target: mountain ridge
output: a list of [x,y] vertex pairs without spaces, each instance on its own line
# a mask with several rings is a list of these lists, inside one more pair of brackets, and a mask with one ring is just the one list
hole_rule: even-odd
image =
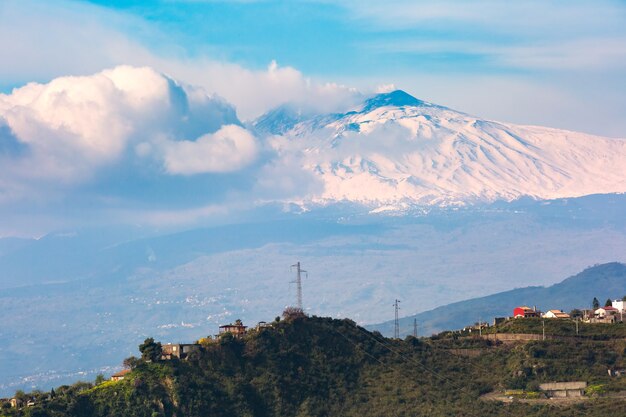
[[369,97],[352,111],[311,116],[288,106],[267,113],[252,123],[260,136],[280,135],[280,139],[269,137],[270,146],[282,157],[297,160],[306,172],[322,184],[322,192],[302,197],[299,202],[305,205],[327,205],[342,201],[356,202],[377,209],[384,207],[397,211],[409,206],[462,205],[501,200],[510,201],[526,196],[539,200],[574,197],[599,193],[626,192],[626,141],[543,127],[515,125],[483,119],[418,99],[401,90]]

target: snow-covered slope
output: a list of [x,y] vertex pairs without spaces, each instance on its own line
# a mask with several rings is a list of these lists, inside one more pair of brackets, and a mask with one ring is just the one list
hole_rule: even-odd
[[281,157],[298,160],[303,168],[323,183],[318,193],[308,196],[301,202],[325,204],[341,201],[364,203],[378,210],[398,209],[415,205],[437,205],[460,204],[479,201],[512,200],[522,196],[547,199],[626,191],[626,141],[543,127],[522,126],[479,119],[473,116],[419,100],[401,90],[372,97],[355,110],[346,113],[306,117],[287,106],[268,113],[254,122],[259,134],[269,136],[268,141]]

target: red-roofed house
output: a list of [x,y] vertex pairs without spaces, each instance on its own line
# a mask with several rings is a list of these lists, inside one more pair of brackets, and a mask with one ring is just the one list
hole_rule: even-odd
[[540,317],[540,312],[537,311],[536,308],[532,308],[525,306],[519,306],[521,307],[516,307],[513,312],[513,317],[516,318]]
[[112,375],[111,378],[112,381],[116,381],[123,380],[127,374],[131,372],[132,371],[128,369],[124,369]]

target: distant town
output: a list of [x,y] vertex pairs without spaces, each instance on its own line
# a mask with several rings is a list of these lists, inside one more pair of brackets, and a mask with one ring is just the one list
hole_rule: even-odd
[[580,320],[586,323],[613,323],[623,321],[625,301],[626,297],[619,300],[607,300],[602,308],[595,297],[592,303],[593,309],[575,309],[567,313],[557,309],[552,309],[543,313],[535,307],[531,308],[527,306],[522,306],[514,308],[513,313],[513,318],[522,318],[539,317],[549,319],[567,319]]

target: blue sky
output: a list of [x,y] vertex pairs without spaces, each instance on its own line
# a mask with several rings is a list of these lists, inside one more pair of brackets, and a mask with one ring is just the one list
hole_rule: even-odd
[[[223,202],[237,204],[244,193],[267,197],[268,190],[254,190],[253,172],[263,151],[243,131],[222,132],[193,118],[208,107],[222,104],[198,100],[193,85],[224,98],[233,108],[222,109],[226,121],[233,110],[246,122],[285,102],[295,102],[319,112],[342,110],[364,96],[394,87],[405,90],[416,97],[488,119],[523,124],[542,125],[626,139],[626,1],[532,0],[505,2],[498,0],[397,0],[391,3],[372,0],[229,0],[82,1],[78,0],[5,0],[0,3],[0,137],[0,215],[9,220],[0,234],[33,234],[82,221],[88,224],[103,215],[132,222],[154,208],[155,223],[228,211]],[[230,134],[239,153],[224,160],[243,171],[229,170],[217,162],[196,161],[193,173],[181,171],[180,160],[191,161],[195,152],[189,143],[178,146],[159,135],[203,131],[209,136],[178,139],[198,140],[204,152]],[[102,85],[102,71],[124,65],[153,68],[140,70],[124,67],[116,72],[135,80],[133,98],[150,104],[146,108],[133,108],[135,102],[124,102]],[[166,110],[162,105],[173,92],[160,73],[185,84],[185,92],[195,108]],[[67,111],[52,103],[66,96],[73,100]],[[190,122],[172,122],[179,111],[189,111]],[[135,153],[146,166],[133,166],[127,152]],[[80,112],[95,104],[100,112]],[[86,76],[80,82],[67,76]]]
[[[626,31],[623,27],[626,12],[621,2],[557,1],[548,2],[524,1],[503,7],[502,2],[492,1],[463,2],[459,1],[401,1],[383,5],[369,1],[174,1],[91,1],[96,4],[136,16],[152,23],[174,43],[191,55],[216,54],[218,58],[234,61],[246,66],[264,67],[271,59],[295,67],[306,73],[332,77],[407,73],[427,71],[498,73],[502,72],[531,73],[542,65],[533,66],[530,62],[509,63],[497,57],[503,55],[514,55],[516,48],[553,46],[557,48],[569,42],[589,39],[622,41]],[[561,69],[573,69],[564,59]],[[152,47],[158,48],[157,43],[145,38]]]
[[[419,97],[489,118],[519,123],[544,125],[618,137],[626,137],[626,123],[621,116],[626,100],[626,1],[523,1],[515,2],[446,0],[442,1],[400,0],[388,4],[369,0],[252,1],[189,0],[123,1],[9,1],[0,8],[0,16],[14,25],[5,25],[4,32],[19,31],[0,43],[0,50],[12,63],[0,71],[0,89],[5,91],[29,81],[44,81],[66,74],[85,74],[122,63],[147,64],[178,76],[170,67],[175,60],[190,68],[203,62],[234,64],[248,71],[263,71],[272,61],[300,72],[304,78],[346,85],[368,93],[383,84],[393,84]],[[247,119],[282,100],[276,99],[242,114]],[[179,77],[198,84],[198,77],[181,73]],[[108,42],[126,43],[127,50],[119,51]],[[238,106],[236,94],[225,94]],[[24,44],[20,51],[15,51],[17,41]],[[157,60],[168,62],[160,68]]]

